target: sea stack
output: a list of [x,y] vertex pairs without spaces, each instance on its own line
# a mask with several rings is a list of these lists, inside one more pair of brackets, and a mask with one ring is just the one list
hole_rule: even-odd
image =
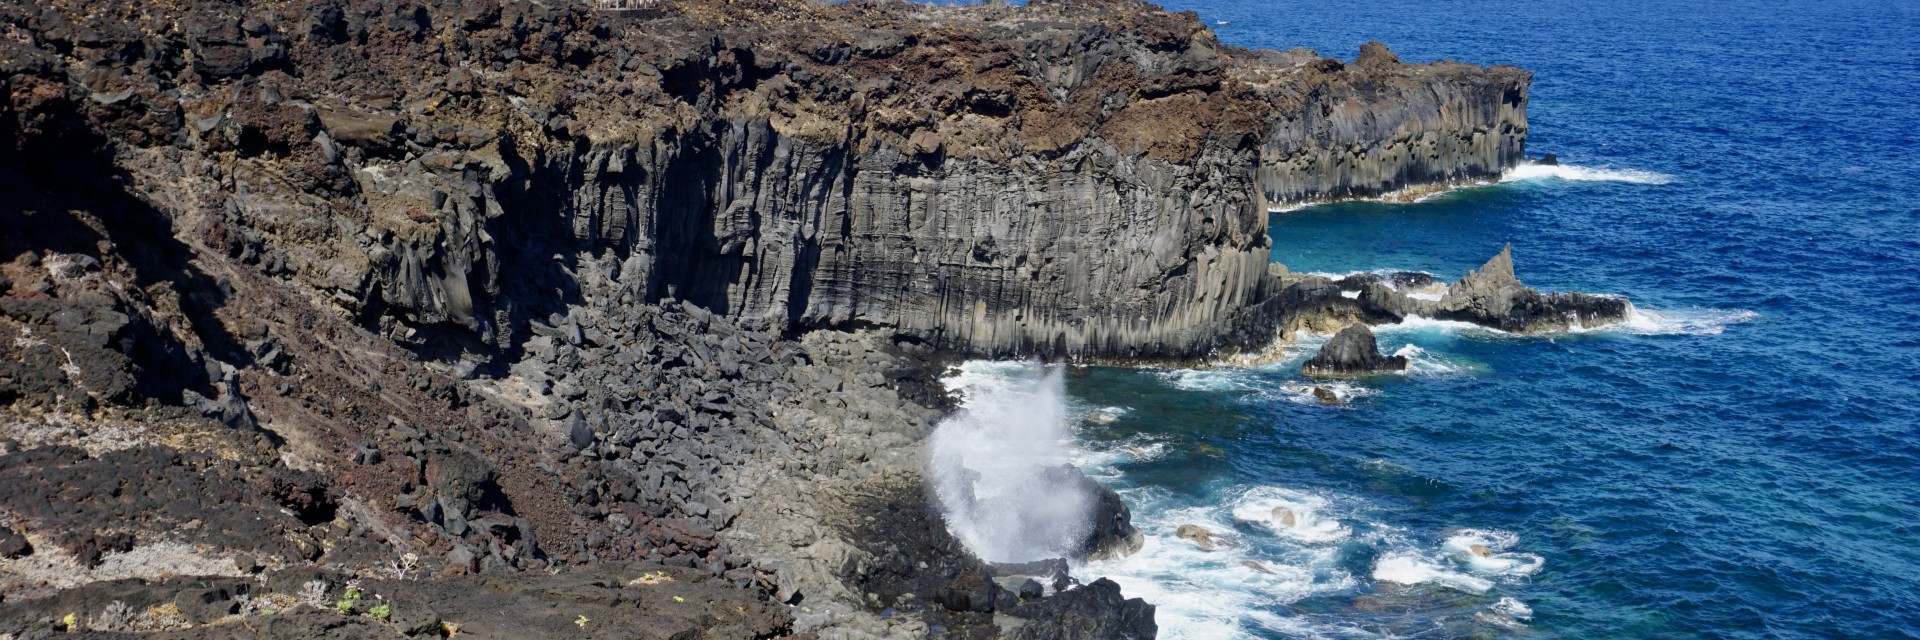
[[1408,363],[1406,356],[1385,356],[1380,352],[1374,335],[1366,324],[1354,323],[1341,330],[1310,359],[1302,367],[1302,374],[1313,376],[1342,376],[1406,370]]
[[1481,267],[1450,286],[1441,300],[1421,306],[1417,311],[1435,318],[1468,322],[1512,333],[1530,333],[1553,332],[1595,327],[1625,321],[1629,307],[1628,300],[1619,296],[1578,293],[1541,293],[1524,285],[1515,276],[1510,243]]

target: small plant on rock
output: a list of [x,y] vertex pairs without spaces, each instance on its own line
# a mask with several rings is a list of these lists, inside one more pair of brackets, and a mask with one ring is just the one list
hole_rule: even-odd
[[418,555],[412,552],[408,552],[401,555],[397,560],[393,561],[389,568],[397,580],[404,580],[408,579],[408,575],[418,568],[420,559]]
[[390,621],[392,613],[391,607],[388,603],[382,602],[369,610],[368,615],[383,622]]

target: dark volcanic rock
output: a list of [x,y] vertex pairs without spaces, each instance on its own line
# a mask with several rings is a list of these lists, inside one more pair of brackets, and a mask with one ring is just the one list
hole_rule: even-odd
[[1515,277],[1510,245],[1506,245],[1502,251],[1481,267],[1449,287],[1440,301],[1426,305],[1428,315],[1439,319],[1460,320],[1515,333],[1533,333],[1595,327],[1624,321],[1631,306],[1624,297],[1575,293],[1542,293],[1526,287]]
[[1138,598],[1125,599],[1116,583],[1103,578],[1090,584],[1014,608],[1007,615],[1024,620],[1021,625],[1012,629],[1003,637],[1027,640],[1040,640],[1060,638],[1095,638],[1119,640],[1147,640],[1157,636],[1157,625],[1154,621],[1155,607]]
[[1132,525],[1130,510],[1114,491],[1094,481],[1073,465],[1063,465],[1043,471],[1039,479],[1041,485],[1062,491],[1078,491],[1087,496],[1089,507],[1086,524],[1076,530],[1083,532],[1068,550],[1078,560],[1098,560],[1125,557],[1138,551],[1144,543],[1144,535]]
[[0,558],[14,559],[30,555],[33,551],[29,542],[25,537],[6,527],[0,527]]
[[1385,356],[1380,352],[1374,334],[1365,324],[1355,323],[1344,328],[1325,344],[1313,357],[1303,364],[1302,373],[1309,375],[1348,375],[1405,370],[1409,364],[1405,356]]

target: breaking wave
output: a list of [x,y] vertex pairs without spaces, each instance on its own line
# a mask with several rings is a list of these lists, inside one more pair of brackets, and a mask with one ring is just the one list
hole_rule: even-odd
[[1369,202],[1387,204],[1417,204],[1460,191],[1478,189],[1502,184],[1551,181],[1576,182],[1606,182],[1648,185],[1665,185],[1676,181],[1673,176],[1657,172],[1627,168],[1599,168],[1560,164],[1551,165],[1527,163],[1504,170],[1497,180],[1469,180],[1438,184],[1417,184],[1376,196],[1339,198],[1269,205],[1268,213],[1286,213],[1339,202]]
[[1675,179],[1671,176],[1655,172],[1633,169],[1595,168],[1566,165],[1521,164],[1504,171],[1499,182],[1513,182],[1535,180],[1557,180],[1577,182],[1616,182],[1653,185],[1669,184]]
[[962,408],[939,424],[928,442],[927,473],[951,532],[979,556],[990,561],[1021,562],[1062,556],[1084,527],[1091,502],[1082,492],[1046,486],[1042,470],[1068,462],[1068,413],[1062,368],[1017,363],[967,362],[945,384],[962,396]]

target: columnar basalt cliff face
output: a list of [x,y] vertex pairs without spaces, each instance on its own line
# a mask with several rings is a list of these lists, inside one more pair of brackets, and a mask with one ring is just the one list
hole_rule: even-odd
[[[1494,177],[1525,159],[1526,109],[1531,74],[1513,67],[1486,68],[1449,62],[1420,66],[1404,65],[1380,43],[1367,43],[1348,72],[1358,77],[1354,83],[1303,87],[1288,85],[1275,92],[1301,108],[1277,116],[1263,141],[1258,179],[1265,197],[1275,205],[1381,195],[1405,188]],[[1288,52],[1310,65],[1313,55]]]
[[1266,296],[1264,203],[1340,196],[1492,172],[1517,159],[1524,136],[1525,72],[1455,64],[1405,65],[1374,44],[1352,66],[1304,53],[1253,52],[1222,46],[1193,17],[1121,0],[947,9],[880,2],[839,5],[686,3],[645,11],[593,11],[573,6],[302,4],[277,11],[205,3],[176,18],[133,17],[124,6],[22,15],[39,47],[16,47],[33,71],[15,84],[69,99],[115,141],[117,160],[147,197],[174,210],[184,236],[307,285],[403,341],[516,347],[528,325],[597,287],[641,301],[680,298],[737,318],[770,319],[792,327],[887,325],[960,350],[990,355],[1189,357],[1236,346],[1235,315]]

